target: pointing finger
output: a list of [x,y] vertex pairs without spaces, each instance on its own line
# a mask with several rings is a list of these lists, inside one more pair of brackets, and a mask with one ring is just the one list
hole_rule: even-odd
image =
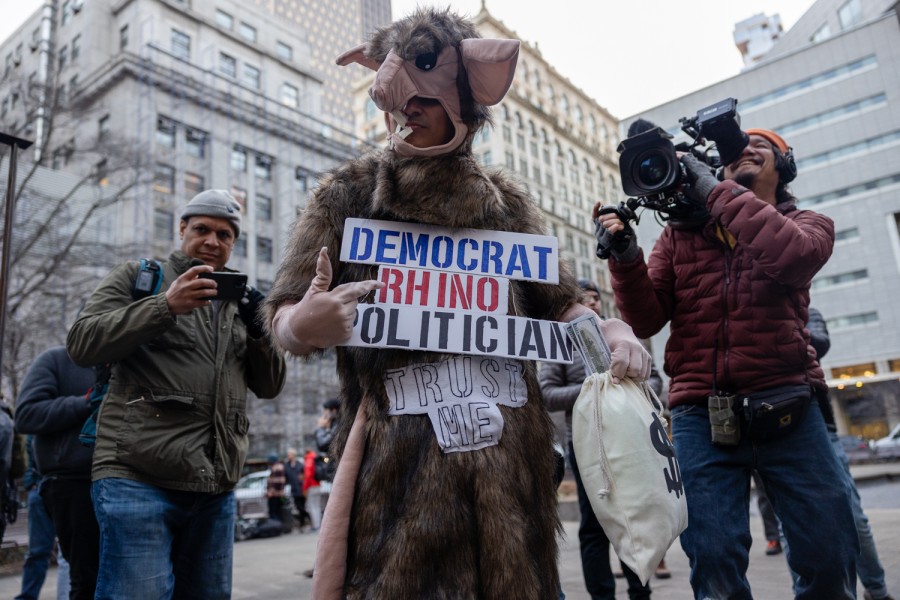
[[338,299],[345,303],[353,302],[357,302],[359,298],[376,289],[380,289],[384,287],[384,283],[376,280],[365,280],[363,281],[351,282],[337,286],[333,291],[337,296]]

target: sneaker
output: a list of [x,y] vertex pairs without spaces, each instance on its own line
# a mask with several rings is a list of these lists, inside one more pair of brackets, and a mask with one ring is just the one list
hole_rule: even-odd
[[655,577],[659,579],[666,579],[671,578],[671,572],[667,567],[663,559],[659,564],[655,571]]
[[782,547],[779,540],[771,540],[767,542],[766,552],[765,550],[766,555],[776,555],[782,553]]
[[892,596],[888,594],[882,597],[876,598],[872,595],[870,591],[866,590],[864,592],[864,600],[894,600]]

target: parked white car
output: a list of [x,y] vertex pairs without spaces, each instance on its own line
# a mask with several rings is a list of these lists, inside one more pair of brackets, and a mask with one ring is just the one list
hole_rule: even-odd
[[871,442],[871,447],[875,454],[876,460],[893,460],[900,459],[900,423],[885,437]]

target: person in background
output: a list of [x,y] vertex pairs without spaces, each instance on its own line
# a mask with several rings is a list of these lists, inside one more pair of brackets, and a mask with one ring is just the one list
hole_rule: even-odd
[[298,531],[302,532],[303,528],[309,520],[309,514],[306,509],[302,485],[303,483],[304,463],[297,458],[297,450],[292,447],[287,450],[284,466],[286,480],[286,484],[290,486],[290,490],[294,505],[298,513]]
[[780,539],[781,536],[779,523],[771,504],[766,494],[764,485],[756,470],[752,474],[757,496],[757,503],[761,518],[763,522],[764,532],[767,543],[765,551],[766,555],[773,556],[782,553],[783,549]]
[[268,506],[269,518],[275,520],[282,520],[283,510],[285,499],[285,491],[286,477],[284,464],[279,459],[276,453],[268,455],[269,475],[267,478],[266,493]]
[[[565,411],[568,460],[574,474],[581,520],[578,527],[578,539],[581,550],[581,562],[585,586],[592,600],[611,600],[615,598],[616,588],[615,577],[624,577],[628,582],[628,597],[632,600],[637,600],[650,597],[650,586],[642,584],[637,575],[620,561],[621,570],[613,571],[610,566],[610,543],[592,508],[579,473],[572,441],[572,410],[587,376],[581,356],[576,352],[571,364],[542,362],[538,376],[547,410],[551,412]],[[578,285],[582,290],[581,303],[603,318],[601,313],[600,290],[596,283],[587,279],[578,279]],[[655,366],[651,366],[648,383],[658,397],[662,392],[662,380]],[[671,576],[663,559],[656,571],[656,576],[664,579]]]
[[[592,600],[615,600],[615,578],[620,572],[627,579],[629,600],[640,600],[652,597],[650,586],[642,584],[637,575],[621,561],[621,570],[614,574],[610,564],[610,543],[593,510],[581,479],[574,451],[572,436],[572,418],[573,408],[587,375],[581,355],[575,351],[572,364],[543,362],[540,366],[539,381],[546,409],[551,412],[563,411],[565,415],[568,458],[575,480],[581,518],[578,532],[583,573],[586,588]],[[578,284],[582,291],[581,303],[602,318],[599,286],[591,280],[579,279]],[[648,382],[659,396],[663,382],[653,367]]]
[[[28,550],[23,561],[21,590],[14,600],[38,600],[52,557],[56,534],[53,523],[41,497],[40,490],[41,477],[34,458],[33,437],[28,435],[27,447],[28,455],[28,467],[23,478],[22,485],[28,494],[27,501]],[[70,567],[61,553],[57,553],[57,600],[69,598],[69,587]]]
[[315,432],[315,439],[318,450],[323,453],[328,453],[331,442],[333,439],[337,430],[340,407],[339,399],[331,398],[323,403],[323,415],[319,418]]
[[71,599],[89,600],[94,598],[100,556],[100,533],[91,496],[91,473],[93,448],[82,443],[79,438],[82,428],[92,412],[88,393],[97,380],[96,370],[75,365],[64,347],[58,346],[46,350],[34,360],[23,382],[17,407],[16,424],[18,430],[33,435],[33,446],[36,465],[41,473],[40,494],[59,540],[60,550],[70,565]]
[[310,531],[317,532],[321,524],[322,514],[322,508],[321,504],[322,490],[320,483],[315,477],[315,461],[317,454],[315,450],[307,447],[304,457],[303,493],[306,498],[306,508],[310,516],[311,527]]
[[[852,490],[852,510],[860,545],[860,552],[857,562],[857,574],[864,589],[864,600],[894,600],[887,589],[884,569],[880,561],[872,530],[862,506],[861,499],[850,469],[849,460],[838,435],[833,409],[827,394],[820,394],[818,399],[833,448],[843,468],[846,479]],[[819,310],[810,306],[808,320],[806,326],[810,334],[810,342],[819,360],[827,353],[831,344],[826,322]],[[786,541],[782,540],[784,551],[790,566],[790,547]],[[796,572],[790,570],[796,591],[799,579]]]

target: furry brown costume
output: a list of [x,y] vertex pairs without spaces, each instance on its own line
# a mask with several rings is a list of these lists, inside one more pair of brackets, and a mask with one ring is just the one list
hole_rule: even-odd
[[[552,450],[552,424],[542,402],[533,363],[523,363],[529,403],[520,408],[501,407],[505,425],[500,443],[477,451],[442,453],[428,416],[389,416],[383,376],[385,370],[415,363],[436,362],[448,357],[437,353],[338,346],[337,353],[345,417],[330,450],[340,461],[352,420],[364,395],[370,398],[365,435],[365,452],[353,502],[345,591],[348,598],[402,599],[548,599],[558,597],[557,546],[558,521]],[[487,108],[475,105],[464,90],[462,106],[469,132],[465,142],[450,154],[429,158],[405,158],[390,150],[354,160],[327,174],[292,232],[291,242],[266,305],[269,326],[279,306],[300,301],[314,276],[319,248],[328,247],[334,275],[331,285],[376,278],[377,266],[337,262],[345,218],[355,217],[544,235],[543,216],[523,188],[496,170],[483,170],[471,155],[471,136],[488,118]],[[471,24],[447,12],[422,11],[376,34],[365,53],[378,61],[390,50],[436,51],[477,35]],[[580,293],[571,274],[561,265],[559,286],[510,281],[510,313],[542,319],[557,319]]]

